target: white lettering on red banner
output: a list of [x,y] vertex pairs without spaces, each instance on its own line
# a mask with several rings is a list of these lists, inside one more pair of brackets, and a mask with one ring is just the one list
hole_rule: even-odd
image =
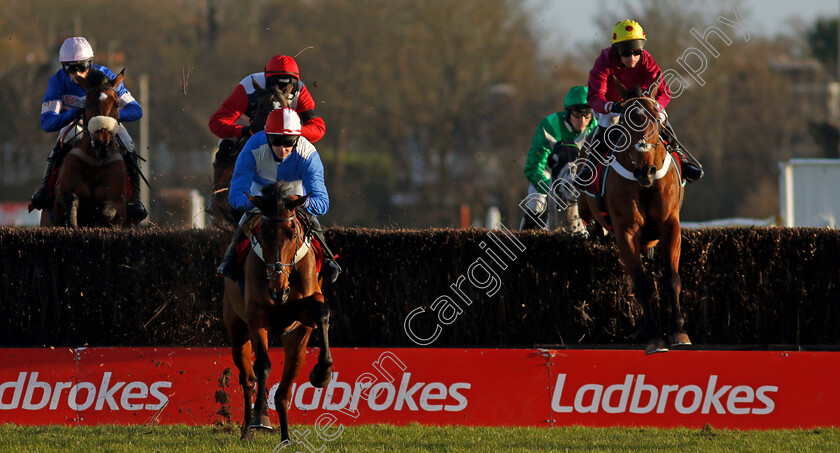
[[[330,424],[332,432],[349,425],[385,423],[400,425],[408,424],[490,426],[602,426],[701,427],[708,424],[721,429],[777,429],[840,426],[840,394],[835,381],[840,372],[840,352],[720,351],[676,351],[649,356],[640,351],[614,350],[436,349],[333,348],[333,379],[326,388],[313,388],[308,382],[308,372],[317,361],[318,349],[307,350],[305,368],[293,388],[290,426]],[[117,348],[51,349],[0,349],[0,421],[25,425],[52,424],[185,424],[242,423],[243,406],[238,377],[227,348]],[[281,368],[276,367],[269,379],[270,417],[277,423],[273,402]],[[269,350],[272,362],[283,363],[282,348]]]

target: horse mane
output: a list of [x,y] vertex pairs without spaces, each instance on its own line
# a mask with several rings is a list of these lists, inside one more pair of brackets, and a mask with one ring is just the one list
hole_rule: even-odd
[[263,212],[263,215],[271,217],[277,214],[277,207],[285,200],[294,195],[294,190],[292,184],[281,181],[261,187],[260,197],[267,202],[266,205],[271,212]]
[[111,86],[111,79],[103,72],[99,70],[95,69],[91,69],[86,77],[88,84],[92,87],[107,86]]

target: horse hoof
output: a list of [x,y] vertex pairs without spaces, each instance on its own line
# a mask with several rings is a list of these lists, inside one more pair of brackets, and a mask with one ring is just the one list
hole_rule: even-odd
[[685,333],[681,333],[677,334],[673,334],[669,336],[669,341],[670,339],[671,346],[688,345],[692,344],[687,334]]
[[272,430],[273,428],[271,424],[270,419],[267,415],[258,415],[253,418],[248,425],[248,429],[252,430],[256,429],[257,430]]
[[331,380],[332,375],[332,371],[331,366],[318,363],[313,368],[309,376],[309,381],[312,386],[318,388],[323,388],[327,386]]
[[646,355],[650,355],[656,353],[667,352],[668,349],[665,343],[661,338],[657,338],[649,341],[645,347],[645,351]]

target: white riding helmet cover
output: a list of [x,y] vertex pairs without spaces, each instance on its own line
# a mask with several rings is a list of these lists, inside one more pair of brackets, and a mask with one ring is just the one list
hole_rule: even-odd
[[84,37],[72,37],[65,40],[60,49],[59,54],[59,62],[63,63],[68,62],[74,62],[91,60],[94,56],[94,54],[91,46]]

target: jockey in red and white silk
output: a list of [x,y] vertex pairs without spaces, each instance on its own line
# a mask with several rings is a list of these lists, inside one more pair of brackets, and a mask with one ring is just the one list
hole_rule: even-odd
[[254,133],[247,125],[243,125],[240,116],[250,117],[257,102],[253,79],[262,87],[268,87],[273,81],[282,81],[282,83],[295,83],[289,106],[296,111],[302,122],[302,134],[309,142],[314,143],[323,137],[325,130],[325,121],[314,113],[315,103],[308,89],[300,79],[298,65],[292,57],[281,55],[275,55],[268,63],[264,72],[258,72],[243,78],[217,111],[212,116],[209,122],[209,128],[214,134],[223,139],[230,139],[247,138]]

